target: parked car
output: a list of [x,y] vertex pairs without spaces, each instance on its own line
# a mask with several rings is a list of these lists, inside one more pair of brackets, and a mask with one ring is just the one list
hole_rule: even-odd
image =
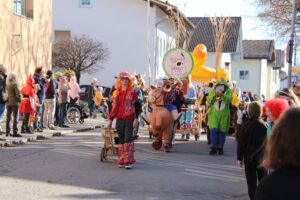
[[[91,86],[89,85],[80,85],[80,98],[83,102],[84,101],[88,102],[88,91]],[[109,87],[102,86],[98,86],[98,85],[95,87],[102,87],[103,89],[103,96],[108,98],[109,97],[110,89]]]

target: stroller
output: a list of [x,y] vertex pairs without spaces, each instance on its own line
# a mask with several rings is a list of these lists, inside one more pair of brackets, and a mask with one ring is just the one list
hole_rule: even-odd
[[68,103],[67,114],[67,120],[69,124],[78,124],[78,123],[82,124],[84,123],[84,119],[88,118],[88,115],[85,109],[85,107],[77,103],[77,98],[73,99],[71,97],[71,100],[69,104]]

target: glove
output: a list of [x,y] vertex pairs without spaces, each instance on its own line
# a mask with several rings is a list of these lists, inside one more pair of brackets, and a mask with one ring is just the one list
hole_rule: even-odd
[[139,121],[138,123],[138,119],[134,119],[133,124],[134,129],[136,126],[137,128]]
[[106,126],[107,129],[111,129],[112,123],[111,119],[110,121],[109,119]]

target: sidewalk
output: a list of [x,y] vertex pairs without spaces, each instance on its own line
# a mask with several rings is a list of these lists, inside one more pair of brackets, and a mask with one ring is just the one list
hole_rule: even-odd
[[[56,129],[57,130],[52,130],[46,129],[45,128],[43,132],[39,132],[32,134],[21,134],[23,138],[6,137],[5,134],[0,135],[1,140],[0,141],[0,148],[3,147],[15,147],[16,145],[23,144],[29,142],[34,142],[38,140],[48,139],[52,137],[58,137],[62,136],[66,134],[71,134],[71,133],[88,131],[101,128],[105,125],[105,120],[101,118],[93,119],[89,118],[85,120],[83,124],[70,124],[68,128],[55,127]],[[4,132],[5,130],[5,120],[3,120],[0,124],[3,130]],[[21,130],[20,126],[22,122],[20,121],[18,122],[19,130]]]

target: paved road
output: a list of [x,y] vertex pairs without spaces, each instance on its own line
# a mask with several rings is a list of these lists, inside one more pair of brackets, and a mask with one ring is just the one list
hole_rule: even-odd
[[103,144],[99,129],[94,132],[84,133],[78,133],[48,140],[7,149],[2,149],[0,153],[0,200],[51,200],[88,199],[139,200],[143,199],[150,200],[164,199],[185,200],[224,200],[228,199],[247,200],[246,185],[243,170],[236,168],[234,139],[227,139],[225,156],[207,156],[208,148],[205,141],[176,142],[171,153],[166,153],[162,151],[155,151],[151,149],[150,141],[144,136],[136,142],[136,158],[137,162],[132,170],[118,169],[115,163],[116,158],[110,157],[108,162],[100,163],[99,158],[100,147],[104,145]]

